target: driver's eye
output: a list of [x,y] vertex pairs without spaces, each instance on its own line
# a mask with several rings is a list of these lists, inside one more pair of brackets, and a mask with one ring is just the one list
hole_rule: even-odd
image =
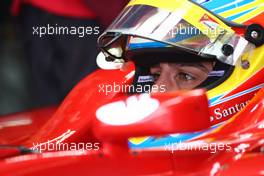
[[193,76],[187,73],[181,72],[176,75],[176,76],[179,80],[184,81],[192,81],[197,79]]

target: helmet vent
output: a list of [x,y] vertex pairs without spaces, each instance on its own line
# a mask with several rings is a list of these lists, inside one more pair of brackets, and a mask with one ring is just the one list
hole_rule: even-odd
[[264,44],[264,29],[261,25],[257,24],[252,24],[248,26],[246,30],[245,37],[248,41],[256,45],[256,46],[260,46]]

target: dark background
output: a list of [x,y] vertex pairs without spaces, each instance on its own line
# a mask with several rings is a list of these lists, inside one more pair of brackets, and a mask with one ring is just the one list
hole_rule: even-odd
[[[89,0],[84,0],[84,5],[94,12],[96,16],[94,19],[90,19],[86,21],[66,16],[55,15],[56,13],[46,11],[46,9],[39,9],[32,6],[30,9],[30,4],[25,5],[23,3],[21,12],[15,17],[11,15],[11,5],[14,1],[0,1],[0,116],[11,113],[28,110],[42,106],[48,106],[52,104],[59,104],[75,83],[88,73],[97,68],[94,61],[95,60],[87,60],[96,57],[98,51],[92,47],[86,48],[82,47],[85,46],[80,39],[78,43],[81,47],[76,44],[74,46],[81,50],[82,55],[77,55],[81,59],[75,63],[76,67],[71,67],[72,79],[67,79],[69,83],[65,84],[63,79],[57,79],[59,75],[55,73],[56,68],[51,67],[50,72],[54,77],[46,80],[46,76],[43,68],[35,69],[35,72],[32,71],[38,64],[31,62],[33,57],[27,58],[26,55],[31,56],[35,52],[34,57],[35,61],[40,61],[42,57],[41,51],[46,53],[47,48],[43,47],[38,48],[33,46],[40,46],[38,45],[34,45],[36,40],[30,40],[26,34],[29,26],[31,30],[32,24],[39,23],[39,20],[44,19],[44,24],[48,20],[54,20],[58,19],[64,21],[68,24],[74,25],[87,24],[95,26],[100,26],[101,31],[108,26],[128,2],[128,0],[109,0],[105,1]],[[66,62],[68,57],[63,57],[64,56],[72,56],[75,52],[69,53],[65,51],[72,51],[68,50],[67,43],[62,43],[60,47],[50,47],[53,51],[49,51],[62,54],[63,61],[65,66],[71,66],[70,62]],[[52,98],[61,97],[58,102],[54,102],[42,104],[40,103],[42,99],[48,99],[45,93],[52,96],[56,95]],[[96,42],[97,38],[91,38],[88,40],[82,41],[89,46],[96,46]],[[49,89],[49,83],[51,87],[67,89],[67,91],[59,89],[57,89],[62,92],[57,92],[57,94],[51,94],[55,92]],[[36,80],[47,81],[42,84],[37,84]],[[74,38],[67,40],[70,47]],[[27,17],[37,17],[32,19]],[[59,95],[63,93],[63,97]],[[80,69],[79,65],[83,66]],[[78,75],[78,70],[81,73]],[[38,93],[43,91],[43,94]],[[54,40],[48,40],[55,42]],[[39,50],[44,48],[44,50]],[[87,51],[89,52],[87,56]],[[43,79],[43,74],[45,78]]]
[[21,43],[16,33],[15,18],[11,16],[10,11],[10,6],[13,1],[1,1],[0,4],[0,115],[6,114],[10,113],[24,110],[32,108],[34,106],[31,100],[29,88],[27,83],[30,81],[27,64],[25,62],[24,55]]

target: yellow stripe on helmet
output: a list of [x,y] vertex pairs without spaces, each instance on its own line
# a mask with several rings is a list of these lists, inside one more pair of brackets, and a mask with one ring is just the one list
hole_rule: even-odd
[[226,18],[240,13],[243,12],[244,12],[253,8],[257,8],[254,11],[247,13],[244,15],[234,20],[234,21],[238,23],[242,23],[255,16],[263,12],[264,12],[264,1],[262,0],[257,0],[253,2],[243,6],[226,11],[227,12],[220,13],[220,16],[222,16]]
[[[132,0],[128,5],[128,6],[141,5],[146,5],[155,7],[159,9],[162,9],[167,10],[171,12],[177,11],[181,11],[183,14],[182,18],[192,25],[199,29],[202,33],[210,38],[211,42],[215,41],[215,40],[223,30],[224,30],[231,33],[235,32],[233,30],[219,19],[209,12],[205,10],[197,5],[187,0]],[[211,20],[212,19],[219,24],[218,28],[216,30],[212,30],[207,26],[200,22],[200,21],[204,16],[208,16]]]
[[244,15],[234,20],[235,22],[239,23],[243,23],[248,20],[255,17],[256,16],[262,13],[264,13],[264,3],[263,5],[255,10]]

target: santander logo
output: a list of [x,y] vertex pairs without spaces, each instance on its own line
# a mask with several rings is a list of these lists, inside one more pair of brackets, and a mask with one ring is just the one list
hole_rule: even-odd
[[149,94],[143,94],[139,96],[132,96],[126,99],[126,101],[119,101],[105,105],[99,108],[96,112],[96,116],[98,120],[106,124],[119,126],[123,125],[127,125],[139,122],[146,118],[150,115],[157,110],[160,104],[158,100],[153,98],[151,98]]

